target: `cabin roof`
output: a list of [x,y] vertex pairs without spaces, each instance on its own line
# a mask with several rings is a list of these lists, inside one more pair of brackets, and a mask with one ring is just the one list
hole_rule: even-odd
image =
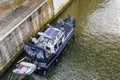
[[41,36],[38,38],[38,42],[37,43],[36,42],[37,46],[42,47],[46,46],[50,45],[48,46],[53,45],[56,43],[57,43],[57,42],[63,34],[64,33],[60,30],[56,28],[50,27],[46,29],[44,33],[39,32],[38,34]]
[[45,32],[45,34],[49,36],[54,39],[59,38],[61,34],[61,31],[55,28],[48,28]]

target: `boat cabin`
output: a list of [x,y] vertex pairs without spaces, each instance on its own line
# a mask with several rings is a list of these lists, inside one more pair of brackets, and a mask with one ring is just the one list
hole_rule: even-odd
[[36,44],[37,46],[42,48],[46,50],[47,51],[49,52],[47,53],[55,53],[58,48],[60,45],[60,43],[61,45],[64,40],[64,32],[63,32],[60,30],[56,28],[52,28],[54,27],[50,28],[52,27],[48,28],[43,34],[42,32],[38,32],[38,34],[41,36],[38,38],[38,42]]
[[52,27],[50,27],[46,29],[44,33],[42,32],[38,32],[39,37],[40,36],[37,40],[36,38],[32,38],[32,40],[34,44],[26,43],[25,46],[27,52],[30,57],[32,56],[34,59],[35,57],[40,60],[42,59],[42,60],[46,58],[50,58],[48,57],[52,54],[58,54],[56,52],[62,44],[64,41],[65,36],[63,31],[59,29]]

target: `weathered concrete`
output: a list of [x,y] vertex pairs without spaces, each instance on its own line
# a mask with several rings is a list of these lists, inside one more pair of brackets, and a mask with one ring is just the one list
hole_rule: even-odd
[[[71,1],[72,0],[67,0],[60,3],[59,6],[60,7],[57,7],[56,2],[56,0],[30,0],[29,3],[23,6],[22,6],[17,10],[11,14],[7,16],[4,20],[0,21],[0,75],[8,68],[15,59],[20,53],[20,52],[23,47],[24,42],[28,40],[30,37],[31,36],[35,35],[43,26],[44,25],[49,21],[54,18],[54,16],[58,15],[65,5]],[[62,0],[57,0],[58,2]]]
[[29,1],[30,0],[0,0],[0,20],[2,20],[2,18],[3,18],[7,15],[9,14],[18,7],[25,3]]

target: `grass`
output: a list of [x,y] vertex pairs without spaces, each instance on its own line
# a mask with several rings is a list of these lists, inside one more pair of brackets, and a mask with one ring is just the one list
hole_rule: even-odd
[[11,6],[11,8],[14,12],[15,11],[20,8],[20,5],[21,7],[23,3],[24,5],[24,3],[29,1],[30,0],[25,0],[22,4],[14,5]]
[[15,11],[22,5],[12,5],[11,8],[14,12]]

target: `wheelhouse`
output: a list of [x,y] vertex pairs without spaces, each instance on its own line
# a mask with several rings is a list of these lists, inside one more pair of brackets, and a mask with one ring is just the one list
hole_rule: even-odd
[[38,32],[39,38],[37,39],[36,40],[34,44],[27,43],[26,42],[25,47],[27,50],[25,51],[30,51],[26,53],[28,53],[28,55],[35,57],[34,56],[38,59],[41,59],[42,61],[47,58],[50,58],[48,57],[52,54],[56,54],[55,53],[57,50],[61,45],[64,40],[64,32],[56,28],[50,27],[43,33],[44,32]]
[[43,48],[47,51],[49,52],[47,53],[55,53],[55,52],[57,48],[57,46],[55,46],[59,43],[63,43],[62,42],[64,39],[64,32],[63,32],[60,30],[56,28],[52,28],[54,27],[50,28],[52,27],[48,28],[45,32],[45,33],[38,32],[38,33],[40,36],[38,39],[38,43],[37,41],[36,45]]

